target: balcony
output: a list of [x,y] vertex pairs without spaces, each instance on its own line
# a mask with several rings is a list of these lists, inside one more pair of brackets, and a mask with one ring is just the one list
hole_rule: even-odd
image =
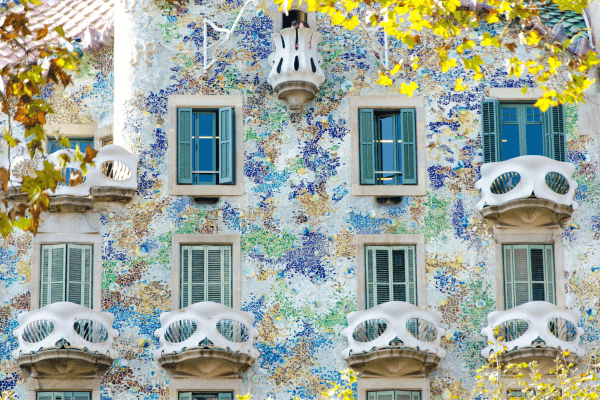
[[584,350],[579,346],[580,337],[583,333],[583,329],[576,326],[582,315],[577,311],[563,309],[551,303],[540,301],[526,303],[508,310],[491,312],[488,316],[488,326],[481,331],[482,336],[486,336],[489,344],[482,352],[483,357],[489,359],[497,349],[506,350],[499,353],[496,358],[500,364],[516,363],[537,361],[539,368],[543,372],[555,367],[555,358],[561,358],[564,351],[571,352],[564,360],[576,364],[584,354]]
[[506,161],[484,164],[481,168],[481,179],[475,183],[475,188],[481,190],[481,198],[477,205],[483,216],[505,226],[528,226],[532,227],[555,226],[560,224],[570,217],[572,213],[578,206],[573,199],[577,184],[572,177],[576,167],[570,163],[557,161],[543,156],[521,156]]
[[[62,170],[66,181],[59,184],[54,192],[49,192],[50,198],[50,211],[85,211],[90,210],[95,202],[129,202],[137,189],[137,168],[139,161],[139,156],[131,153],[117,145],[109,145],[100,149],[94,159],[95,166],[88,165],[87,173],[84,177],[81,167],[81,162],[75,160],[75,150],[69,149],[63,149],[48,155],[47,161],[59,168],[61,155],[67,155],[71,161],[65,164]],[[20,193],[20,188],[24,176],[32,175],[36,169],[42,169],[42,160],[32,160],[24,144],[19,144],[10,152],[10,161],[8,154],[0,156],[0,166],[10,170],[10,180],[5,196],[8,200],[21,201],[27,199],[27,194]]]
[[18,317],[19,327],[12,333],[18,338],[18,348],[11,353],[13,357],[24,371],[31,377],[58,377],[62,379],[75,378],[99,378],[118,356],[117,352],[112,347],[115,339],[120,333],[111,327],[114,319],[111,313],[95,311],[74,303],[66,302],[57,302],[34,311],[21,313]]
[[253,345],[258,332],[254,327],[254,317],[252,313],[234,310],[224,305],[212,302],[199,302],[191,305],[179,311],[167,312],[161,315],[161,327],[155,331],[155,336],[159,337],[160,345],[153,355],[160,365],[173,373],[175,377],[220,378],[238,378],[252,366],[259,354]]
[[405,302],[394,301],[379,305],[367,310],[353,312],[348,315],[348,327],[341,332],[347,337],[348,346],[342,353],[343,358],[347,361],[348,365],[363,377],[420,377],[428,375],[445,355],[445,351],[440,346],[441,337],[445,334],[445,330],[440,328],[441,314],[436,311],[425,310]]
[[324,82],[324,74],[321,67],[323,61],[322,57],[317,51],[317,46],[323,36],[318,32],[314,32],[308,28],[286,28],[279,33],[275,33],[271,36],[277,50],[269,56],[268,61],[272,68],[267,81],[274,89],[279,99],[286,101],[290,110],[295,111],[301,110],[304,104],[314,98],[319,90],[319,86]]

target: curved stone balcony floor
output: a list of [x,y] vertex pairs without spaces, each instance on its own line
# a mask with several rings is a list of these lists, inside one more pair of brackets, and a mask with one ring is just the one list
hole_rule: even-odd
[[349,367],[359,373],[361,377],[395,376],[412,377],[423,377],[428,375],[439,364],[441,357],[436,354],[410,348],[384,348],[358,354],[352,354],[346,361]]
[[[538,366],[538,370],[542,373],[547,373],[551,370],[556,370],[556,360],[558,359],[562,361],[565,365],[572,364],[575,366],[579,364],[582,360],[580,356],[574,353],[570,353],[567,357],[563,355],[564,351],[559,348],[545,347],[528,347],[520,348],[507,352],[497,354],[497,361],[501,366],[505,366],[511,363],[529,363],[536,361]],[[519,372],[528,373],[531,369],[527,368]]]
[[157,361],[161,367],[171,371],[174,376],[181,377],[214,378],[238,378],[254,364],[255,359],[249,355],[221,349],[196,348],[194,349],[187,349],[183,352],[172,354],[166,354],[160,357]]
[[561,204],[557,204],[549,200],[532,197],[524,199],[514,200],[501,205],[484,207],[481,211],[482,216],[487,219],[495,221],[498,225],[514,227],[526,226],[533,227],[546,227],[559,225],[570,218],[574,210],[571,206]]
[[19,365],[30,377],[59,377],[67,379],[72,378],[98,378],[102,376],[107,369],[111,366],[113,359],[109,356],[97,353],[91,353],[80,349],[62,348],[42,350],[36,353],[24,354],[15,359]]

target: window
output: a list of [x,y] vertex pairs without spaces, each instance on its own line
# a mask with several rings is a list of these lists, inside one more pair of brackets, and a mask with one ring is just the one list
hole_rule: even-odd
[[112,135],[109,137],[108,137],[101,139],[101,146],[103,147],[114,144]]
[[367,302],[367,309],[389,301],[402,301],[417,305],[416,270],[416,251],[415,246],[365,246],[365,253],[366,286]]
[[504,286],[505,310],[532,301],[545,301],[556,304],[555,293],[554,250],[553,245],[537,244],[526,244],[518,245],[503,245],[504,269]]
[[41,245],[41,252],[40,307],[62,301],[67,301],[82,305],[88,308],[92,308],[92,269],[93,249],[92,245],[68,244]]
[[198,245],[183,245],[181,248],[181,274],[181,308],[184,308],[194,303],[205,301],[213,301],[231,307],[232,303],[232,292],[231,288],[232,272],[231,264],[232,256],[232,246]]
[[560,161],[566,161],[565,148],[565,119],[562,105],[550,108],[547,112],[543,113],[531,103],[517,102],[501,102],[495,99],[484,100],[482,108],[484,163],[508,160],[512,158],[527,155],[536,155],[545,156]]
[[[70,149],[74,149],[78,148],[83,153],[85,153],[87,147],[94,148],[94,137],[85,138],[81,138],[69,137]],[[48,153],[50,153],[66,148],[60,145],[59,140],[55,139],[48,139]]]
[[306,28],[307,22],[308,24],[307,17],[307,13],[303,11],[299,10],[289,10],[287,15],[284,13],[282,13],[282,28],[288,28],[292,26],[292,21],[297,20],[298,24],[303,23]]
[[421,400],[421,391],[403,390],[396,390],[394,391],[388,390],[384,391],[373,391],[367,392],[367,399],[370,400]]
[[178,184],[195,185],[233,185],[235,181],[235,126],[234,109],[230,107],[225,107],[217,110],[178,108],[178,117],[177,180]]
[[360,158],[360,185],[417,185],[416,126],[415,109],[379,110],[360,108],[359,112]]
[[232,400],[234,394],[230,392],[179,392],[179,400]]
[[91,400],[91,392],[63,392],[53,391],[55,392],[48,391],[43,392],[37,392],[37,400]]

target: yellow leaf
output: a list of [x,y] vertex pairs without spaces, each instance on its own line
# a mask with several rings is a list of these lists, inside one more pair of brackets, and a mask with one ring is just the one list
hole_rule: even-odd
[[458,92],[461,91],[465,91],[467,88],[467,86],[462,85],[463,81],[463,79],[462,78],[458,78],[456,82],[456,84],[454,90]]
[[401,65],[397,63],[396,63],[394,67],[394,68],[389,72],[393,75],[397,73],[401,68]]
[[379,78],[377,81],[378,84],[385,86],[387,86],[393,83],[393,81],[386,75],[380,71],[379,74]]
[[412,97],[414,91],[419,87],[417,83],[413,82],[409,83],[411,84],[402,83],[400,93],[408,95],[410,97]]
[[521,91],[521,93],[525,95],[527,93],[528,89],[526,86],[524,86]]

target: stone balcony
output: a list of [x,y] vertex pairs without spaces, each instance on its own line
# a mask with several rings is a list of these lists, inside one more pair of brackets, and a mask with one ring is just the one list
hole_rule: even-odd
[[254,347],[254,341],[259,332],[254,328],[254,317],[252,313],[234,310],[224,305],[213,302],[200,302],[191,305],[182,310],[163,313],[161,317],[161,328],[156,330],[155,336],[159,337],[160,347],[154,352],[154,357],[162,367],[172,372],[177,377],[218,378],[238,378],[253,365],[259,353]]
[[348,315],[348,327],[341,332],[347,339],[348,346],[341,354],[351,368],[358,372],[363,377],[420,377],[428,375],[445,355],[445,351],[440,346],[441,337],[445,334],[445,330],[439,326],[442,318],[440,313],[436,311],[426,310],[405,302],[394,301],[382,304],[367,310],[353,312]]
[[579,346],[580,337],[583,333],[583,329],[576,326],[582,315],[577,311],[564,309],[551,303],[540,301],[526,303],[508,310],[491,312],[488,316],[488,326],[481,331],[481,335],[486,337],[489,344],[482,352],[483,357],[489,359],[493,354],[497,354],[497,360],[500,364],[517,363],[537,361],[540,371],[544,373],[555,367],[555,358],[563,358],[562,353],[568,350],[570,354],[564,360],[576,364],[584,354],[584,350]]
[[475,183],[475,188],[481,190],[481,200],[476,204],[484,217],[506,226],[527,226],[534,227],[558,225],[570,217],[572,213],[578,206],[573,199],[577,185],[572,176],[575,171],[575,167],[572,163],[558,161],[542,156],[522,156],[506,161],[484,164],[481,168],[481,179]]
[[317,51],[317,46],[323,36],[318,32],[314,32],[308,28],[287,28],[278,33],[274,33],[272,37],[276,50],[269,56],[268,61],[272,68],[267,81],[274,89],[279,98],[286,101],[290,110],[295,111],[301,110],[304,104],[314,98],[324,80],[324,74],[321,68],[323,58]]
[[[92,208],[94,202],[129,202],[137,189],[137,169],[139,161],[139,156],[131,153],[117,145],[109,145],[100,149],[94,159],[95,166],[88,165],[85,177],[81,168],[81,162],[75,160],[75,150],[65,149],[47,155],[47,161],[53,164],[59,169],[61,155],[67,155],[70,161],[61,168],[66,181],[59,184],[54,192],[49,192],[50,200],[50,211],[86,211]],[[43,169],[42,160],[32,160],[24,144],[19,144],[8,154],[0,156],[0,166],[10,170],[10,179],[7,190],[4,195],[8,200],[21,201],[27,199],[27,194],[21,194],[20,189],[24,176],[33,174],[36,169]]]
[[113,348],[113,342],[120,333],[111,327],[115,316],[107,312],[95,311],[74,303],[66,302],[57,302],[34,311],[21,313],[18,317],[19,327],[12,333],[18,338],[18,348],[11,353],[13,357],[24,371],[31,377],[90,378],[99,378],[118,356],[117,352]]

